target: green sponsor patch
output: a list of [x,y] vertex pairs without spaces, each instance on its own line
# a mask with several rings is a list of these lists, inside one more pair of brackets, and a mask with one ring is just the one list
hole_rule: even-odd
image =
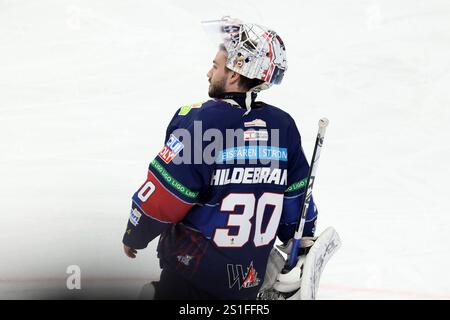
[[302,180],[294,183],[286,189],[286,192],[290,192],[298,190],[303,188],[306,187],[307,182],[307,178],[305,178]]
[[183,116],[188,114],[191,110],[191,109],[196,108],[200,108],[203,104],[205,102],[199,102],[201,103],[191,104],[193,105],[188,105],[181,107],[179,112],[178,115],[182,115]]
[[185,106],[181,107],[181,108],[178,114],[179,115],[183,115],[183,116],[188,114],[192,108],[191,106]]
[[178,192],[184,195],[185,196],[193,199],[197,197],[199,193],[191,190],[183,185],[170,175],[164,167],[155,159],[150,164],[169,185]]

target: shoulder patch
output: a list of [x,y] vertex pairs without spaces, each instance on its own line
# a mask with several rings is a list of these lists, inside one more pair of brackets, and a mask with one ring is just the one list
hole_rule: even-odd
[[200,108],[204,103],[205,102],[198,102],[200,103],[191,104],[193,105],[188,105],[181,107],[179,112],[178,115],[182,115],[183,116],[188,114],[191,110],[192,109],[196,108]]
[[260,119],[256,119],[249,122],[244,122],[244,126],[247,127],[266,127],[266,122],[264,120]]
[[[131,211],[129,221],[135,226],[137,226],[142,215],[136,208]],[[129,234],[131,233],[131,229],[130,231],[129,229],[130,233],[127,234]]]

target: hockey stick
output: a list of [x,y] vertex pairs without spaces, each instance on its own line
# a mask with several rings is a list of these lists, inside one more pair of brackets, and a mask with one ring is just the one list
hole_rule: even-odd
[[293,239],[291,251],[287,263],[285,267],[285,271],[291,270],[296,264],[297,259],[299,250],[301,246],[301,239],[305,223],[306,217],[310,202],[318,164],[319,159],[326,129],[329,123],[328,118],[323,118],[319,120],[319,128],[316,140],[312,159],[311,164],[309,170],[307,181],[307,187],[303,201],[301,214],[296,226],[296,231]]

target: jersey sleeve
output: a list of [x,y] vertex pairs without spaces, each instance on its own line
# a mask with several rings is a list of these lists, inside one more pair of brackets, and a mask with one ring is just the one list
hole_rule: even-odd
[[[304,153],[301,142],[301,137],[293,119],[289,130],[290,143],[288,151],[288,176],[287,183],[288,187],[285,192],[283,204],[283,209],[280,221],[278,236],[281,241],[285,244],[294,235],[296,225],[301,213],[301,208],[305,194],[309,169],[309,165]],[[303,233],[303,237],[308,236],[313,236],[315,232],[315,225],[318,213],[313,198],[311,198],[307,214]]]
[[202,152],[203,144],[195,144],[195,130],[197,130],[195,123],[195,117],[185,117],[180,111],[174,116],[167,129],[165,143],[162,149],[150,163],[148,167],[146,180],[133,195],[131,212],[126,231],[123,239],[123,243],[136,249],[145,248],[149,242],[159,235],[169,226],[182,220],[195,204],[208,185],[210,173],[208,168],[200,162],[196,164],[194,155]]

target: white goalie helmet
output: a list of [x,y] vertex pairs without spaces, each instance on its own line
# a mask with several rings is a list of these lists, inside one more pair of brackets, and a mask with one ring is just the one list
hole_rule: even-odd
[[225,47],[228,54],[226,67],[250,79],[258,79],[265,82],[252,89],[252,91],[260,91],[268,88],[275,84],[280,84],[287,69],[286,52],[285,46],[280,36],[274,31],[257,24],[245,23],[229,17],[225,17],[220,20],[208,21],[201,22],[209,34],[213,34],[219,36],[219,40]]

